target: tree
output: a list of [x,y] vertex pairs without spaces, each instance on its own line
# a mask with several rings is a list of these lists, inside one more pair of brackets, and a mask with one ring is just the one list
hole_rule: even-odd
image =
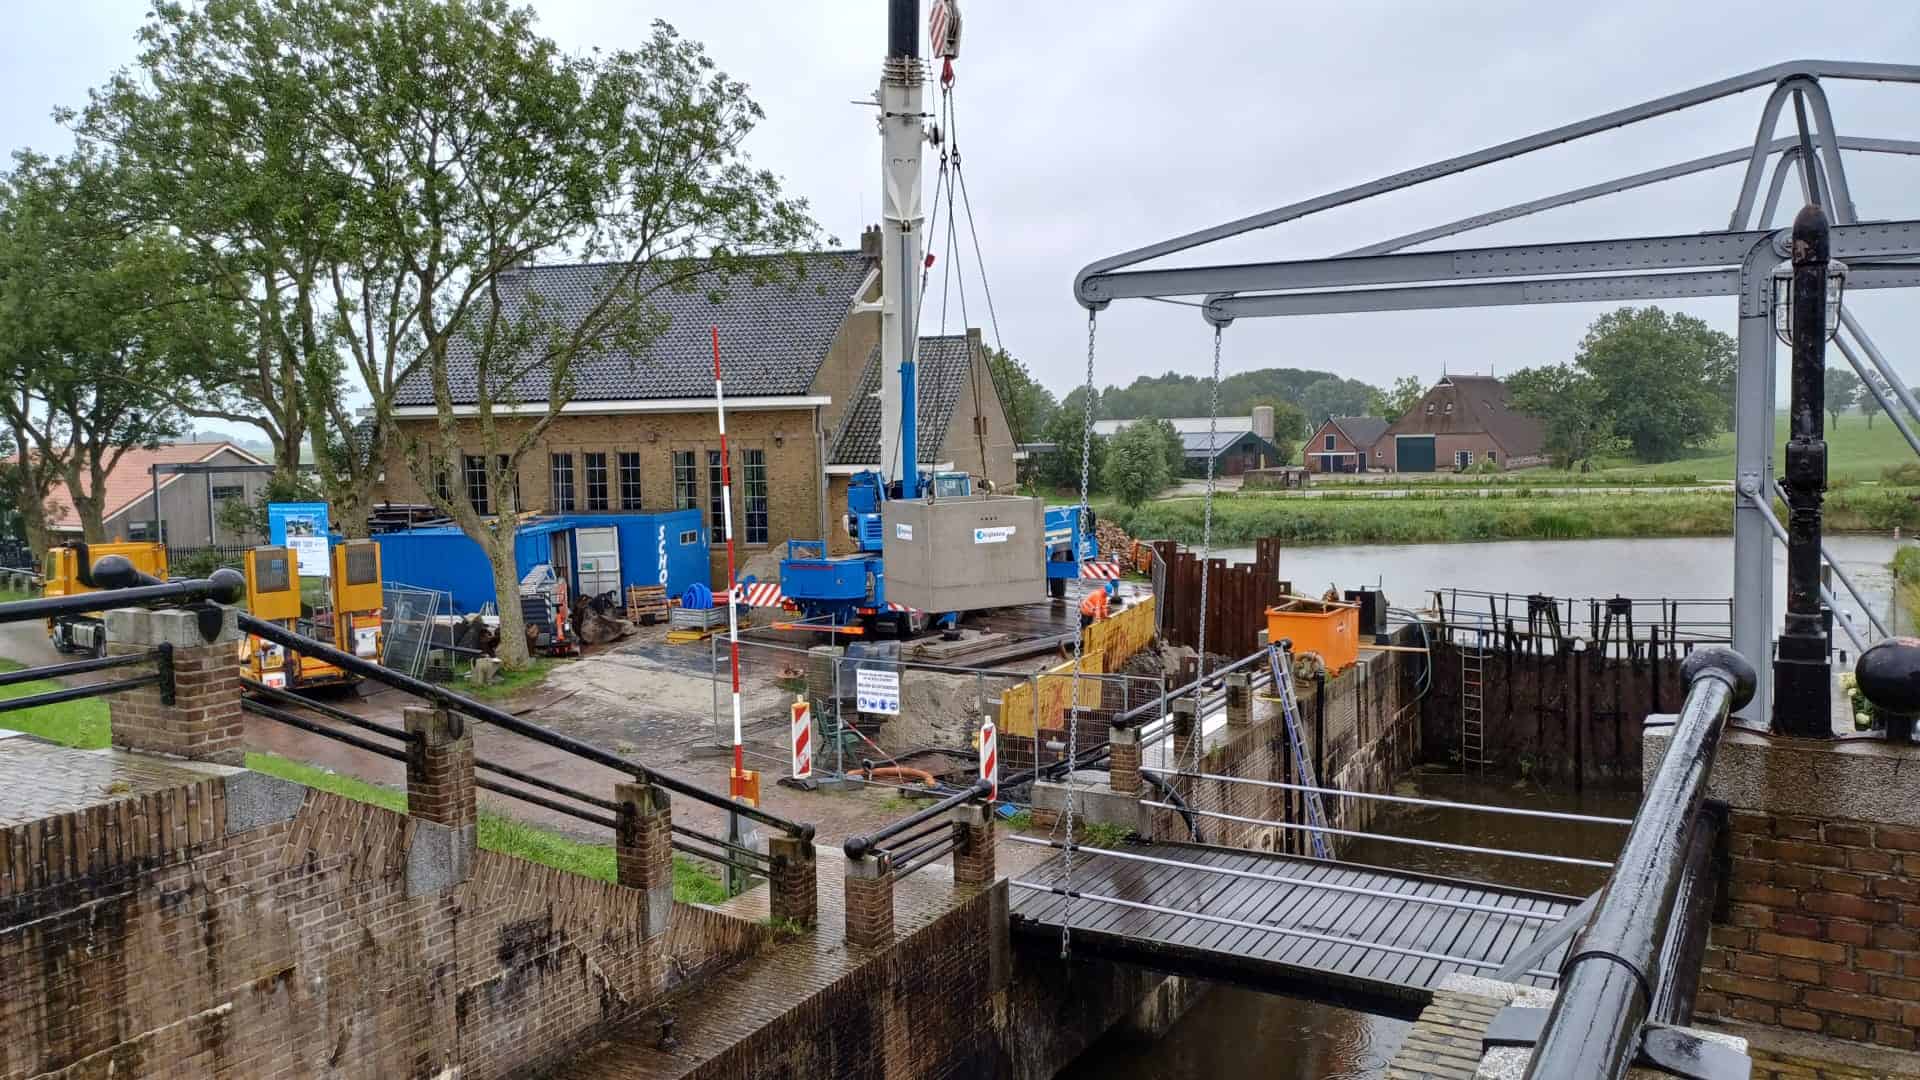
[[1658,461],[1675,457],[1684,449],[1706,444],[1728,419],[1721,383],[1726,367],[1736,359],[1734,339],[1692,316],[1671,314],[1657,307],[1622,308],[1599,317],[1590,327],[1577,352],[1576,363],[1594,380],[1600,408],[1612,421],[1613,429],[1642,461]]
[[1177,453],[1180,441],[1171,426],[1162,420],[1134,422],[1107,441],[1105,460],[1101,469],[1104,489],[1129,507],[1137,506],[1156,495],[1169,484],[1174,474],[1169,466],[1169,440]]
[[[104,540],[107,479],[128,449],[151,445],[180,432],[182,417],[154,388],[219,352],[228,339],[194,284],[185,251],[171,234],[138,221],[127,196],[140,182],[134,169],[84,148],[56,161],[22,153],[0,185],[0,358],[4,358],[6,390],[0,404],[29,464],[22,504],[31,518],[45,495],[31,490],[53,474],[63,481],[86,540]],[[29,532],[40,530],[44,539],[44,520],[26,522]]]
[[[1082,411],[1063,405],[1054,415],[1044,431],[1043,441],[1054,444],[1055,449],[1044,457],[1040,463],[1039,474],[1042,483],[1055,488],[1078,491],[1081,484],[1081,459],[1082,437],[1085,430]],[[1087,479],[1090,493],[1101,490],[1108,440],[1095,434],[1088,445],[1088,466]]]
[[1360,415],[1364,413],[1377,390],[1357,381],[1329,375],[1315,381],[1304,388],[1300,396],[1300,404],[1310,424],[1317,425],[1332,416]]
[[[1879,400],[1863,382],[1857,401],[1862,414],[1865,418],[1867,426],[1871,430],[1875,415],[1883,411]],[[1883,394],[1888,392],[1884,383],[1876,379],[1875,383],[1881,390]]]
[[1567,363],[1520,370],[1505,378],[1514,410],[1538,418],[1544,427],[1546,448],[1558,467],[1588,472],[1594,459],[1612,452],[1620,443],[1614,433],[1612,417],[1606,412],[1604,393],[1598,381],[1582,368]]
[[1824,406],[1833,423],[1837,429],[1840,417],[1847,409],[1860,402],[1863,397],[1869,397],[1860,381],[1852,372],[1829,365],[1824,372]]
[[1389,390],[1383,391],[1375,390],[1369,399],[1368,412],[1392,422],[1416,406],[1426,393],[1426,386],[1418,377],[1410,375],[1396,379]]
[[1052,393],[1032,379],[1024,364],[1004,350],[987,349],[986,354],[990,373],[1005,410],[1016,443],[1037,442],[1058,406]]

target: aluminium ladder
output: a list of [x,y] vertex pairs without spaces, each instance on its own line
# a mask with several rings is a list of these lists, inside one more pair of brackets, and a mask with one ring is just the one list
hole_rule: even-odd
[[1333,856],[1324,831],[1328,823],[1311,760],[1307,755],[1289,653],[1277,645],[1268,645],[1272,679],[1276,695],[1280,698],[1288,738],[1304,795],[1313,852],[1316,858],[1329,859]]
[[1461,647],[1461,755],[1463,772],[1470,769],[1483,773],[1486,763],[1484,721],[1484,683],[1485,659],[1484,630],[1474,629],[1472,643]]

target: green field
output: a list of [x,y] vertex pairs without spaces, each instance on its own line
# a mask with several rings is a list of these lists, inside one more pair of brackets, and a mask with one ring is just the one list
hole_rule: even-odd
[[[1891,421],[1885,416],[1877,417],[1870,429],[1862,415],[1845,415],[1836,427],[1828,416],[1825,437],[1828,447],[1829,481],[1876,481],[1886,467],[1920,462]],[[1614,463],[1589,475],[1627,477],[1657,474],[1691,474],[1703,481],[1728,482],[1734,478],[1734,436],[1724,431],[1709,444],[1686,456],[1670,461],[1650,464]],[[1784,447],[1788,437],[1788,418],[1784,410],[1775,413],[1776,472],[1783,468]]]

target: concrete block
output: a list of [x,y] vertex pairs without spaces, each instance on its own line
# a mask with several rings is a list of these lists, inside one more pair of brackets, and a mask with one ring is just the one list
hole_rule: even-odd
[[[1851,820],[1920,827],[1920,746],[1869,739],[1800,739],[1735,728],[1726,733],[1717,754],[1707,793],[1739,810],[1835,820]],[[1643,735],[1643,778],[1651,778],[1672,741],[1671,726],[1648,728]]]
[[223,608],[220,630],[211,642],[202,637],[198,612],[183,610],[113,609],[103,613],[109,642],[146,647],[167,644],[182,648],[239,641],[236,608]]
[[1075,815],[1078,820],[1125,827],[1132,832],[1146,834],[1149,827],[1148,808],[1142,806],[1138,795],[1115,792],[1103,784],[1090,783],[1077,777],[1070,781],[1035,781],[1032,787],[1032,804],[1036,809],[1064,815],[1069,785],[1073,789]]
[[493,684],[497,679],[500,663],[497,658],[487,657],[475,658],[472,663],[470,677],[472,683],[477,686],[484,686]]
[[225,783],[225,796],[227,811],[226,829],[229,834],[243,832],[292,819],[304,803],[308,792],[306,787],[292,781],[253,771],[238,771],[227,777]]
[[407,853],[406,890],[409,897],[438,893],[467,880],[472,870],[476,841],[475,825],[452,827],[416,819],[412,823],[412,834]]

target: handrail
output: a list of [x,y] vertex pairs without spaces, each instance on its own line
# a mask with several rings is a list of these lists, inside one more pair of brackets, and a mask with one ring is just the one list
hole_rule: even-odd
[[812,840],[815,830],[814,824],[794,822],[762,809],[730,799],[620,757],[601,748],[525,720],[442,687],[393,670],[289,630],[277,624],[240,613],[239,626],[244,631],[294,651],[332,664],[352,673],[445,707],[689,798],[765,824],[801,840]]
[[[212,600],[224,604],[236,603],[244,594],[244,580],[238,572],[223,567],[208,578],[149,584],[133,584],[137,581],[153,581],[144,575],[127,576],[132,570],[131,564],[121,556],[109,556],[102,559],[91,575],[103,586],[95,591],[51,597],[43,597],[0,604],[0,623],[31,621],[97,612],[114,607],[139,606],[164,602],[182,603]],[[110,583],[122,580],[129,582],[124,588]],[[125,565],[124,571],[112,564],[117,563]]]
[[1680,895],[1689,849],[1707,782],[1729,713],[1750,701],[1757,681],[1753,665],[1732,650],[1713,648],[1693,652],[1682,666],[1689,689],[1665,757],[1649,784],[1622,851],[1586,930],[1579,936],[1563,965],[1559,990],[1525,1075],[1531,1080],[1565,1077],[1616,1077],[1622,1075],[1638,1051],[1643,1027],[1660,986],[1670,975],[1659,968],[1663,944]]
[[945,812],[991,792],[993,785],[983,779],[962,790],[938,801],[909,816],[870,834],[849,836],[843,844],[843,850],[850,859],[859,860],[871,852],[882,850],[881,843],[934,818]]

